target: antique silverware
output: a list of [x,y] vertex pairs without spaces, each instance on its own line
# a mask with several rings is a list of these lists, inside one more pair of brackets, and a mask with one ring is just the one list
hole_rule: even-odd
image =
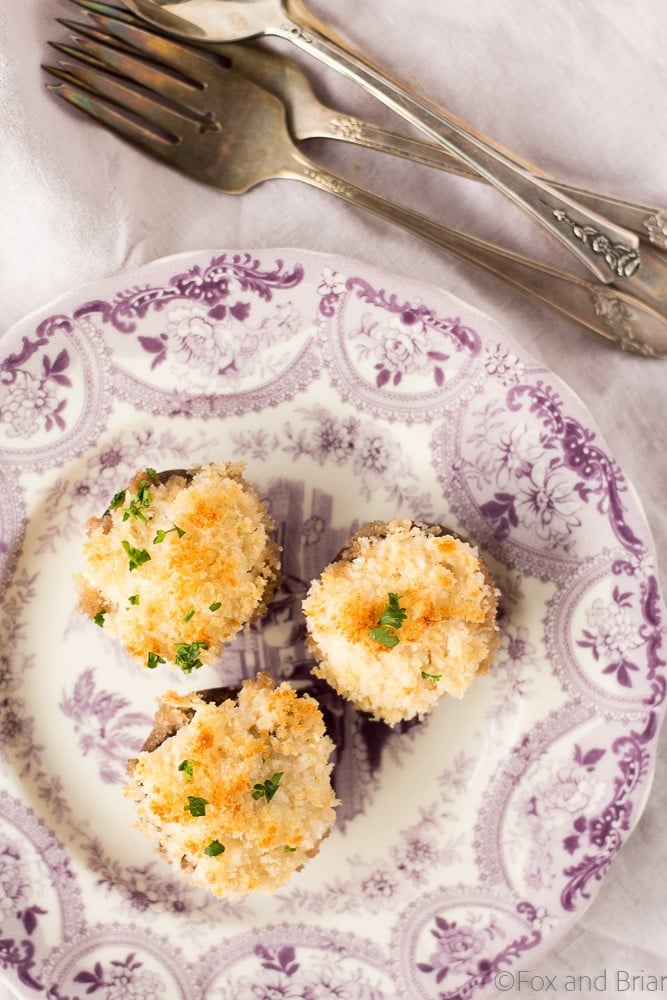
[[306,158],[297,148],[287,126],[284,106],[274,95],[223,66],[210,55],[124,21],[108,19],[108,41],[77,35],[74,45],[52,44],[75,62],[44,67],[62,82],[51,85],[56,93],[148,153],[196,179],[232,194],[241,194],[265,180],[276,178],[296,179],[333,194],[394,223],[486,271],[616,347],[650,357],[667,357],[667,316],[627,292],[574,276],[439,224],[330,173]]
[[330,67],[358,83],[375,97],[462,161],[496,188],[565,245],[601,282],[610,284],[616,279],[623,280],[631,292],[644,258],[635,234],[590,210],[535,175],[506,152],[449,112],[424,97],[420,97],[376,66],[314,18],[301,0],[124,0],[125,5],[141,17],[169,34],[202,42],[232,42],[269,35],[289,40]]
[[[331,139],[356,144],[479,181],[485,180],[440,146],[411,138],[327,106],[318,99],[307,76],[298,64],[278,52],[239,43],[213,44],[206,47],[225,61],[228,68],[260,85],[281,99],[285,105],[292,134],[297,141],[312,139]],[[667,250],[667,210],[633,203],[542,177],[558,190],[663,250]],[[96,18],[95,14],[137,22],[134,15],[97,0],[72,0],[87,11],[94,22],[104,27],[104,18]],[[516,161],[537,174],[537,169],[525,161]],[[67,20],[59,19],[67,27],[73,26]],[[74,25],[74,30],[81,30],[81,25]]]

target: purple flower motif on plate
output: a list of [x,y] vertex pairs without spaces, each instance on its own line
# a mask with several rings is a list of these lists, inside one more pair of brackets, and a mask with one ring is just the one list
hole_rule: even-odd
[[499,344],[492,350],[488,348],[484,350],[482,360],[488,374],[497,379],[504,385],[508,386],[518,383],[524,377],[526,369],[525,363],[505,345]]
[[314,960],[305,960],[294,947],[287,945],[274,950],[260,945],[254,949],[261,965],[253,977],[241,977],[213,990],[210,994],[210,1000],[385,1000],[386,995],[382,989],[374,984],[365,969],[319,957]]
[[571,481],[557,461],[539,461],[531,466],[524,476],[518,478],[519,487],[515,502],[516,516],[524,528],[535,531],[536,535],[554,547],[564,547],[569,545],[573,533],[582,523],[579,515],[582,505],[581,501],[574,490]]
[[59,707],[64,715],[72,720],[81,753],[85,756],[91,753],[97,758],[101,780],[108,783],[123,783],[126,779],[127,760],[139,750],[153,721],[148,714],[127,710],[131,703],[124,697],[106,690],[96,690],[94,670],[90,667],[78,677],[71,695],[63,694]]
[[434,974],[436,983],[441,984],[448,976],[472,976],[478,972],[480,960],[487,950],[488,942],[502,936],[502,932],[493,919],[481,923],[479,919],[471,916],[469,924],[461,924],[456,921],[449,921],[443,917],[437,915],[431,933],[435,940],[435,949],[430,955],[427,962],[418,962],[418,967],[422,972]]
[[165,992],[165,984],[156,974],[142,967],[142,963],[136,959],[134,954],[129,954],[123,959],[111,960],[105,965],[97,961],[91,970],[82,970],[74,976],[74,982],[84,985],[86,995],[97,994],[100,1000],[160,1000]]
[[31,879],[17,846],[6,842],[0,842],[0,915],[7,917],[11,915],[27,901],[31,886]]
[[65,425],[62,414],[66,404],[66,399],[59,400],[55,383],[70,385],[69,379],[63,373],[69,362],[67,352],[63,349],[52,364],[45,354],[43,368],[39,376],[23,369],[14,370],[12,381],[3,383],[0,378],[0,422],[7,426],[7,437],[28,439],[42,429],[49,431],[55,426],[63,429]]
[[[420,517],[428,518],[431,507],[430,497],[418,488],[418,481],[406,456],[398,443],[387,430],[381,429],[373,422],[355,417],[341,417],[319,404],[299,412],[302,417],[301,426],[292,420],[285,426],[284,433],[288,443],[281,448],[296,460],[306,455],[321,465],[331,462],[338,466],[351,465],[352,471],[359,482],[359,492],[368,501],[380,488],[384,488],[386,499],[392,499],[398,508],[403,505]],[[237,445],[236,454],[242,453]]]
[[441,365],[449,357],[439,347],[433,333],[418,314],[409,309],[398,315],[391,315],[387,323],[382,323],[370,313],[364,315],[358,328],[350,332],[349,337],[357,341],[357,356],[360,361],[371,361],[376,372],[375,381],[378,388],[390,383],[397,387],[405,376],[430,374],[435,384],[440,386],[444,381],[444,373]]
[[603,755],[582,755],[577,745],[571,759],[563,762],[553,761],[538,767],[531,782],[530,793],[523,796],[511,832],[507,836],[508,850],[522,859],[521,866],[525,884],[535,891],[552,888],[558,875],[556,861],[559,846],[571,831],[573,822],[578,817],[593,813],[604,800],[605,784],[596,773],[596,766]]
[[530,641],[530,632],[526,627],[510,620],[503,622],[500,635],[500,648],[495,658],[489,680],[492,682],[494,700],[487,713],[487,718],[500,723],[514,715],[521,698],[528,697],[535,682],[540,666],[540,654],[535,644]]
[[636,612],[633,605],[631,592],[621,592],[618,586],[613,588],[613,599],[609,604],[598,597],[586,612],[588,628],[583,630],[583,638],[578,641],[578,646],[591,649],[594,659],[604,664],[603,674],[615,674],[619,684],[625,687],[632,687],[632,672],[638,672],[639,666],[628,656],[643,645],[645,640],[636,630]]

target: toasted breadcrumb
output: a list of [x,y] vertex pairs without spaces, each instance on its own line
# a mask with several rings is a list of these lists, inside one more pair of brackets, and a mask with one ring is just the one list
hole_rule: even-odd
[[139,471],[102,517],[89,520],[83,554],[83,570],[77,579],[80,610],[122,641],[131,656],[145,666],[155,667],[161,662],[174,663],[186,672],[218,659],[223,643],[263,612],[279,581],[279,549],[270,536],[275,527],[256,489],[243,478],[243,463],[219,463],[163,478],[150,469]]
[[[404,520],[371,523],[359,529],[336,560],[311,585],[303,605],[311,647],[319,663],[312,671],[361,709],[390,724],[427,714],[444,693],[460,699],[478,674],[487,670],[499,644],[496,620],[497,593],[488,570],[473,545],[436,527]],[[401,623],[380,633],[380,640],[373,635],[391,599],[404,614]]]
[[163,696],[161,709],[172,720],[181,715],[180,728],[150,752],[144,750],[129,765],[130,780],[124,792],[137,803],[138,830],[158,843],[159,851],[174,868],[184,873],[193,884],[207,888],[217,896],[233,898],[258,890],[273,891],[285,883],[317,850],[334,823],[336,800],[331,784],[329,758],[335,746],[325,732],[323,718],[316,701],[307,695],[299,695],[285,683],[276,688],[270,675],[260,674],[255,681],[245,681],[237,699],[211,704],[196,694],[180,695],[170,691]]

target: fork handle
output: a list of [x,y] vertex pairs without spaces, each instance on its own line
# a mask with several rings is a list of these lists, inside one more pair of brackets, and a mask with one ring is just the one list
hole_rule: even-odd
[[[343,141],[388,154],[399,156],[409,161],[479,181],[487,180],[440,146],[408,137],[359,118],[327,108],[310,135],[299,134],[298,138],[325,138]],[[591,191],[544,176],[529,164],[515,157],[516,162],[529,169],[556,190],[616,224],[634,232],[661,250],[667,250],[667,209],[647,206]]]
[[636,235],[593,212],[532,174],[462,121],[423,97],[418,97],[400,83],[377,68],[314,20],[300,0],[283,0],[283,18],[266,32],[289,40],[328,66],[353,80],[391,109],[461,160],[560,240],[603,283],[611,283],[615,277],[631,278],[640,266],[639,242]]
[[391,222],[492,275],[565,318],[578,324],[588,332],[617,348],[652,358],[667,358],[667,318],[649,305],[624,292],[568,273],[441,224],[321,169],[296,151],[290,165],[281,172],[281,176],[303,181]]

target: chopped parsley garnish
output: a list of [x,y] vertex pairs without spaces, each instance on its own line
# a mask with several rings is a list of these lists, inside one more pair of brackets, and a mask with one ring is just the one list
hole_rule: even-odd
[[192,781],[193,777],[194,768],[197,762],[191,759],[185,759],[179,764],[178,769],[179,771],[184,772],[186,781],[188,782]]
[[121,507],[125,501],[126,495],[126,490],[123,490],[116,493],[111,500],[108,505],[108,509],[111,510]]
[[175,663],[184,673],[189,674],[193,669],[197,669],[202,666],[202,662],[199,656],[200,651],[209,649],[208,643],[204,641],[195,641],[191,643],[176,643],[176,650]]
[[214,857],[224,853],[225,847],[215,838],[204,850],[204,854],[210,856]]
[[296,852],[297,848],[285,844],[284,848],[284,852],[288,853],[292,853]]
[[128,603],[131,605],[139,605],[140,601],[140,598],[138,594],[133,594],[135,595],[130,595],[128,598]]
[[442,675],[438,674],[432,674],[422,670],[421,675],[423,679],[438,681],[441,679]]
[[[147,524],[147,519],[143,511],[150,507],[152,500],[152,496],[149,490],[150,482],[144,478],[140,484],[136,495],[130,501],[128,507],[123,513],[123,521],[127,521],[132,516]],[[148,472],[153,470],[145,470]]]
[[369,634],[375,641],[388,648],[392,648],[399,644],[399,638],[395,633],[384,627],[377,627],[370,630]]
[[188,804],[184,807],[184,811],[190,812],[193,817],[201,817],[206,815],[206,807],[209,803],[209,801],[202,797],[196,796],[188,796]]
[[400,595],[395,593],[389,592],[388,597],[388,601],[381,617],[378,623],[381,626],[400,628],[403,622],[408,617],[405,609],[400,607]]
[[104,619],[107,613],[107,609],[102,609],[97,612],[93,619],[94,622],[100,627],[104,627]]
[[176,532],[178,537],[181,538],[185,535],[185,531],[178,526],[174,525],[171,529],[158,529],[153,540],[153,544],[159,544],[163,542],[166,536],[172,532]]
[[185,615],[183,619],[183,621],[187,623],[187,622],[191,620],[195,613],[195,610],[192,606]]
[[150,554],[144,549],[138,549],[133,546],[126,540],[122,540],[122,545],[129,558],[129,570],[132,571],[151,559]]
[[220,609],[222,605],[221,602],[217,601],[209,605],[209,611],[214,612]]
[[147,657],[147,667],[150,669],[155,669],[159,664],[167,662],[165,658],[159,655],[154,652],[148,652]]
[[262,783],[255,783],[252,795],[253,799],[257,800],[264,797],[268,802],[273,798],[277,791],[284,772],[276,772],[273,776]]
[[378,622],[377,626],[369,630],[370,637],[387,648],[394,648],[400,641],[394,630],[400,629],[407,616],[405,609],[400,607],[400,595],[389,591],[388,601]]

